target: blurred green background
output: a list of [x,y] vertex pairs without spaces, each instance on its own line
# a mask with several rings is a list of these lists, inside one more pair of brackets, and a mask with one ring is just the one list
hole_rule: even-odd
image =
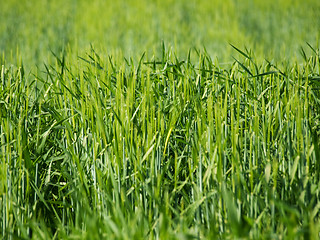
[[177,55],[184,57],[190,48],[195,47],[201,50],[205,47],[210,55],[224,61],[228,61],[233,53],[229,43],[233,44],[242,49],[246,47],[254,52],[256,56],[260,56],[264,58],[283,59],[299,57],[299,50],[301,46],[305,47],[307,42],[313,46],[318,47],[320,32],[320,0],[280,0],[276,1],[254,0],[205,0],[201,1],[193,0],[133,0],[129,1],[121,0],[113,1],[93,0],[89,1],[79,0],[0,0],[0,44],[1,60],[14,64],[21,57],[25,65],[30,66],[40,65],[52,57],[51,51],[58,53],[66,49],[77,55],[87,52],[91,43],[96,50],[108,54],[121,51],[125,56],[139,57],[145,51],[151,55],[159,50],[162,41],[169,47],[173,48]]

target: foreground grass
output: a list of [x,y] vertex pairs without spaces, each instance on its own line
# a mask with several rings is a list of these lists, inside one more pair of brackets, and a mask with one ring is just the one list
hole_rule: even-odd
[[[2,66],[0,80],[0,157],[1,161],[0,206],[0,218],[1,236],[6,239],[27,238],[42,239],[163,239],[248,238],[257,239],[318,239],[320,230],[319,211],[319,175],[320,167],[319,134],[320,99],[319,52],[315,50],[311,57],[304,56],[304,63],[300,65],[292,62],[282,67],[267,61],[256,63],[251,53],[238,51],[243,57],[229,66],[222,68],[205,53],[189,52],[193,56],[182,60],[163,49],[162,56],[149,59],[143,56],[136,62],[118,57],[101,58],[93,51],[76,62],[68,62],[68,56],[57,57],[56,66],[46,66],[46,77],[25,75],[23,67]],[[196,62],[191,61],[195,56],[200,60]]]

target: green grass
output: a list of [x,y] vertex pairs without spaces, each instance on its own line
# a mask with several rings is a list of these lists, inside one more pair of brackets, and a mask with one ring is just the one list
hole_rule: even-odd
[[320,143],[320,57],[319,53],[320,21],[320,0],[280,0],[275,3],[259,0],[223,0],[207,1],[157,0],[105,1],[101,0],[41,1],[12,0],[1,2],[0,27],[0,238],[9,239],[320,239]]
[[199,49],[206,48],[210,56],[218,57],[223,62],[229,62],[233,53],[228,43],[244,48],[253,49],[257,58],[276,59],[280,61],[300,57],[299,50],[307,42],[314,46],[319,45],[320,14],[320,0],[279,0],[276,4],[272,2],[259,0],[216,0],[212,1],[180,0],[132,0],[128,1],[122,0],[114,1],[94,0],[89,3],[83,0],[72,0],[68,1],[58,0],[54,1],[42,0],[11,0],[1,2],[0,27],[0,55],[4,53],[6,62],[15,64],[21,57],[27,69],[40,67],[51,58],[50,50],[60,52],[64,49],[70,49],[78,55],[83,55],[90,50],[90,44],[94,44],[96,51],[107,52],[111,55],[115,51],[120,51],[127,57],[139,58],[145,50],[149,55],[161,51],[160,42],[164,41],[167,45],[173,46],[177,55],[185,58],[189,49],[195,47]]
[[[1,193],[0,225],[3,239],[29,238],[42,239],[205,239],[211,238],[292,239],[318,239],[320,230],[319,209],[319,155],[319,112],[320,106],[319,85],[319,51],[315,50],[301,65],[293,62],[280,66],[268,61],[256,62],[252,53],[234,49],[241,57],[228,66],[221,67],[204,52],[191,50],[186,59],[179,59],[173,52],[164,50],[161,55],[149,58],[143,56],[135,63],[120,56],[101,57],[93,50],[76,61],[66,55],[57,56],[55,65],[46,67],[45,77],[25,75],[22,65],[18,68],[3,66],[1,73],[1,110],[0,114],[1,160]],[[197,58],[196,62],[189,60]]]

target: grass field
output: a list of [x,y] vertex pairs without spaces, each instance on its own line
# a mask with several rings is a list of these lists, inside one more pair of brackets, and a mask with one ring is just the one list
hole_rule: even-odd
[[320,239],[320,60],[319,47],[320,25],[320,2],[315,0],[295,1],[281,0],[274,5],[265,1],[155,1],[104,1],[94,0],[89,4],[84,1],[22,1],[12,0],[1,3],[0,26],[0,235],[2,239]]

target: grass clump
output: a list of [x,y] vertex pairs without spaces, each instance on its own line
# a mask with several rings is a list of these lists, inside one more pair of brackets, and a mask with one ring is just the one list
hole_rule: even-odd
[[149,58],[143,55],[140,60],[136,61],[115,56],[101,57],[93,50],[76,61],[69,61],[68,55],[57,56],[54,66],[45,65],[46,73],[34,76],[25,74],[23,66],[15,67],[2,66],[1,72],[0,119],[0,156],[1,160],[0,211],[0,225],[3,238],[64,239],[195,239],[225,238],[278,239],[317,239],[319,235],[319,168],[320,164],[319,137],[320,98],[319,93],[319,53],[316,49],[310,57],[304,56],[304,64],[291,63],[284,65],[276,64],[271,61],[256,62],[252,53],[234,48],[243,56],[223,68],[205,52],[190,51],[186,59],[182,60],[163,47],[161,56]]

